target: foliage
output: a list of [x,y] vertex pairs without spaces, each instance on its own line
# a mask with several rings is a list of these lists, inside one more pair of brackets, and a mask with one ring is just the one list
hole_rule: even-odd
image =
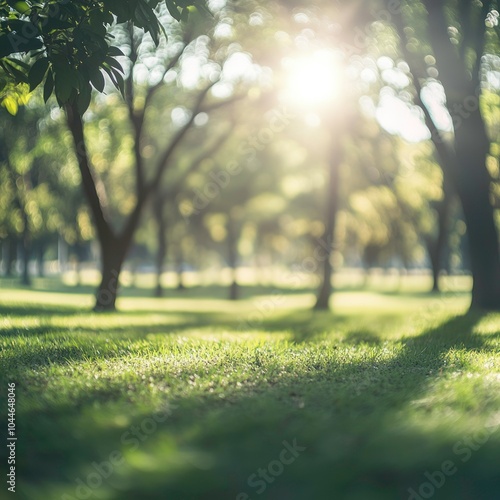
[[25,229],[25,223],[29,226],[30,239],[35,243],[42,242],[55,244],[59,236],[70,244],[89,239],[93,236],[92,230],[89,226],[85,208],[82,203],[80,186],[78,182],[76,165],[67,153],[68,146],[64,129],[59,121],[48,117],[40,95],[35,95],[19,112],[15,119],[3,110],[1,133],[7,157],[3,158],[0,167],[2,181],[0,190],[2,202],[0,210],[1,239],[19,236]]
[[[149,33],[157,45],[164,30],[155,11],[161,0],[105,0],[101,1],[83,0],[70,2],[66,0],[39,2],[1,0],[0,5],[1,26],[0,43],[0,67],[2,71],[0,82],[3,88],[10,83],[27,83],[31,91],[43,83],[45,101],[54,93],[61,106],[70,101],[76,101],[81,114],[89,107],[92,87],[101,93],[105,88],[105,74],[116,87],[123,91],[123,69],[116,57],[123,55],[120,49],[112,45],[112,38],[107,29],[114,24],[129,22]],[[177,20],[186,20],[190,6],[204,8],[201,0],[182,1],[176,0],[164,0],[169,11]],[[17,55],[25,56],[22,60]],[[9,108],[14,111],[12,103]]]

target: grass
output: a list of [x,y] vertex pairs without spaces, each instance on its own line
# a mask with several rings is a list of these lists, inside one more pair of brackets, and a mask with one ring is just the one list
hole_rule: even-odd
[[[118,306],[125,312],[96,315],[88,312],[92,299],[80,291],[42,282],[33,290],[10,288],[0,291],[0,403],[2,427],[6,426],[5,403],[8,381],[17,383],[17,498],[32,500],[91,498],[106,500],[170,499],[177,500],[271,499],[276,500],[375,500],[421,498],[492,500],[500,497],[500,314],[466,315],[468,296],[452,291],[439,298],[410,287],[401,295],[389,291],[344,289],[333,299],[334,313],[312,313],[313,296],[305,289],[286,294],[269,289],[248,289],[240,303],[226,302],[216,290],[190,289],[180,298],[172,292],[166,299],[152,299],[129,290]],[[1,445],[0,463],[6,464],[5,445]],[[1,486],[0,498],[7,498],[6,485]],[[296,445],[295,454],[283,451]]]

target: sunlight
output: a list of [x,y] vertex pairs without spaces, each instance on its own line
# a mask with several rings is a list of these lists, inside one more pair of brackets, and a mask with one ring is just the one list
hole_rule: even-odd
[[339,96],[341,88],[341,80],[342,76],[335,53],[330,50],[323,49],[315,52],[308,57],[294,58],[288,58],[282,62],[288,71],[285,93],[286,98],[295,104],[303,106],[316,106],[331,102]]

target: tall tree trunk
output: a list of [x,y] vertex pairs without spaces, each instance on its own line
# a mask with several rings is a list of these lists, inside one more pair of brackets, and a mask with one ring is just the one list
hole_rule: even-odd
[[163,297],[162,276],[167,249],[166,232],[166,222],[163,209],[163,201],[158,193],[155,199],[154,207],[154,212],[157,225],[157,229],[158,247],[156,259],[156,282],[155,297]]
[[229,289],[229,300],[236,301],[239,297],[239,288],[237,279],[238,253],[237,245],[238,243],[236,233],[235,222],[229,214],[227,226],[227,240],[228,262],[231,274],[231,281]]
[[116,302],[119,284],[119,278],[123,265],[128,246],[124,244],[121,238],[113,238],[113,240],[108,241],[103,245],[101,245],[101,281],[96,294],[96,302],[93,310],[100,312],[105,311],[114,311],[116,308]]
[[186,288],[184,284],[183,277],[184,256],[183,253],[182,244],[179,240],[179,244],[176,257],[176,264],[177,280],[178,284],[177,285],[177,289],[178,291],[182,291]]
[[440,293],[440,285],[439,280],[441,268],[441,262],[440,257],[441,253],[439,252],[438,245],[439,237],[434,241],[430,237],[426,239],[426,245],[430,263],[431,265],[432,282],[432,286],[431,291],[434,293]]
[[[491,193],[491,177],[486,166],[486,160],[490,147],[489,139],[486,132],[484,121],[479,107],[467,113],[466,118],[460,123],[455,124],[455,142],[456,160],[450,171],[450,176],[461,203],[467,230],[467,238],[473,282],[471,308],[478,309],[500,310],[500,252],[498,234],[494,216],[494,209],[490,201]],[[462,102],[466,102],[467,98],[473,94],[474,89],[470,85],[468,93],[464,93]]]
[[29,218],[27,213],[25,207],[24,203],[20,203],[24,227],[21,241],[22,247],[22,267],[21,284],[25,286],[31,286],[31,279],[29,271],[29,265],[31,254],[31,238],[29,224]]
[[331,260],[334,236],[336,224],[339,202],[339,192],[340,170],[341,156],[340,137],[336,134],[332,139],[332,148],[330,153],[326,194],[327,200],[325,218],[325,228],[323,236],[323,242],[327,242],[324,249],[325,253],[323,258],[322,275],[322,282],[317,297],[314,309],[319,310],[325,310],[329,309],[329,303],[332,291],[332,278],[333,268]]
[[116,236],[111,226],[106,219],[90,166],[84,135],[82,118],[75,104],[66,104],[67,119],[69,128],[73,138],[78,163],[82,178],[83,188],[93,216],[101,252],[101,282],[96,292],[95,311],[115,311],[119,277],[125,256],[138,220],[140,211],[136,209],[131,216],[121,237]]
[[[454,119],[454,150],[449,160],[441,163],[445,175],[452,183],[461,203],[467,228],[467,236],[473,282],[471,308],[500,310],[500,254],[498,234],[494,218],[494,211],[490,201],[491,187],[491,179],[486,166],[486,158],[490,148],[490,142],[479,105],[481,62],[485,44],[485,18],[491,8],[491,2],[477,3],[474,7],[472,2],[462,2],[462,22],[461,42],[458,47],[451,43],[449,35],[449,21],[446,15],[446,2],[435,0],[422,0],[428,13],[427,19],[429,39],[436,59],[439,76],[445,91],[448,110]],[[407,38],[404,33],[404,21],[402,15],[398,14],[395,19],[404,52]],[[406,56],[415,76],[425,76],[420,73],[413,57],[406,50]],[[471,50],[476,54],[473,69],[468,66],[465,54]],[[470,20],[475,16],[471,9],[476,9],[477,23]],[[415,78],[419,92],[418,79]]]
[[452,178],[462,206],[465,221],[467,228],[467,238],[473,282],[471,308],[483,309],[500,310],[500,255],[498,234],[494,216],[494,209],[490,201],[491,191],[491,178],[486,166],[486,160],[489,149],[489,141],[486,134],[484,122],[479,108],[470,114],[460,125],[455,127],[456,164],[452,171]]
[[42,278],[45,276],[44,267],[44,263],[45,245],[43,241],[39,241],[37,245],[36,251],[36,255],[37,267],[38,276]]
[[[473,281],[471,308],[500,310],[500,263],[499,246],[493,211],[489,198],[490,193],[489,182],[485,184],[484,179],[476,179],[476,175],[471,175],[467,187],[461,186],[459,193],[467,227],[468,243]],[[478,167],[476,171],[482,170],[478,164],[470,163]]]
[[31,245],[29,239],[29,234],[23,234],[22,243],[22,265],[21,284],[25,286],[31,286],[32,283],[31,278],[29,271],[29,265],[31,253]]
[[[486,166],[486,159],[490,149],[490,142],[482,115],[477,94],[480,90],[480,62],[484,51],[485,29],[484,19],[490,6],[486,1],[481,7],[480,20],[474,33],[476,61],[471,74],[468,69],[463,58],[450,42],[448,31],[449,24],[445,14],[444,2],[424,0],[428,12],[429,34],[437,61],[437,66],[445,91],[450,112],[454,118],[456,160],[450,166],[449,174],[461,202],[467,229],[473,283],[471,308],[500,310],[500,252],[498,234],[494,218],[494,210],[490,200],[491,190],[491,178]],[[464,44],[461,48],[463,53],[465,49]]]
[[443,267],[444,253],[446,247],[449,228],[449,223],[451,203],[452,200],[449,186],[443,185],[443,199],[436,208],[437,216],[437,222],[438,232],[434,241],[430,237],[426,242],[431,266],[433,283],[432,288],[432,292],[440,292],[440,285],[439,281],[440,273]]
[[7,247],[6,249],[5,264],[5,276],[10,278],[13,274],[14,269],[17,258],[17,240],[13,237],[9,237],[6,243]]

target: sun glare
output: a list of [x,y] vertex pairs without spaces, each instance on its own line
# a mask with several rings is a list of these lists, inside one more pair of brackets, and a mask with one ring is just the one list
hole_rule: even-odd
[[285,94],[287,99],[296,104],[303,106],[317,106],[331,102],[339,96],[341,85],[341,74],[337,59],[332,51],[326,50],[318,50],[308,57],[294,58],[288,58],[284,63],[285,67],[288,71]]

